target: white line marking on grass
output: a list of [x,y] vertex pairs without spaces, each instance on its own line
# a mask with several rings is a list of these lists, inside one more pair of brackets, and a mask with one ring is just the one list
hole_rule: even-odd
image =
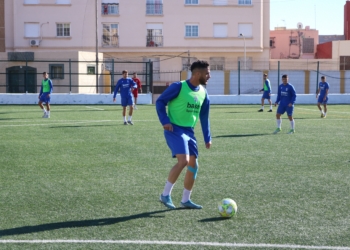
[[90,121],[77,121],[67,122],[59,123],[59,121],[55,121],[54,123],[49,123],[31,124],[18,124],[20,125],[14,124],[4,125],[0,125],[0,127],[12,127],[33,126],[40,126],[57,125],[74,124],[92,123],[107,122],[115,122],[115,120],[94,120]]
[[[316,112],[321,112],[317,109],[312,109],[300,108],[296,108],[298,109],[311,111]],[[332,112],[327,112],[327,114],[332,113],[346,114],[350,114],[350,112],[345,112],[331,111]]]
[[278,244],[256,244],[234,243],[229,243],[207,242],[192,242],[170,241],[149,241],[127,240],[61,240],[56,240],[0,240],[0,243],[7,244],[21,244],[25,243],[30,244],[50,244],[48,243],[57,244],[61,243],[68,244],[66,243],[91,244],[128,244],[151,245],[181,245],[188,246],[192,245],[197,246],[235,247],[256,248],[265,248],[294,249],[316,249],[339,250],[350,250],[350,247],[330,246],[314,246],[300,245]]
[[98,108],[87,106],[85,106],[86,108],[99,110],[103,110],[105,109]]

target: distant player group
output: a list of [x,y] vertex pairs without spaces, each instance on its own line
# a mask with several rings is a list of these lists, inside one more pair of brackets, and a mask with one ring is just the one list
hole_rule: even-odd
[[[277,127],[273,134],[281,133],[281,128],[282,122],[281,115],[287,113],[288,118],[290,122],[290,129],[288,134],[295,134],[295,122],[293,116],[294,109],[294,105],[296,100],[296,92],[294,86],[289,83],[288,79],[288,75],[282,75],[282,84],[278,88],[277,98],[274,105],[276,107],[278,104],[278,108],[276,114],[276,119]],[[317,90],[316,97],[317,101],[318,99],[317,106],[321,113],[321,118],[326,118],[328,97],[329,85],[326,81],[326,77],[322,76]],[[272,112],[271,89],[271,85],[266,73],[263,76],[264,80],[263,87],[260,91],[264,91],[261,101],[261,109],[257,112],[264,112],[264,102],[266,98],[270,104],[270,108],[268,112]],[[322,110],[321,104],[325,108]]]
[[[190,69],[192,74],[189,79],[171,84],[159,97],[156,102],[156,109],[159,120],[163,128],[165,140],[171,152],[172,157],[177,159],[177,163],[172,167],[170,171],[162,193],[160,194],[159,201],[170,209],[175,209],[171,196],[172,190],[178,178],[183,170],[187,169],[184,180],[184,186],[182,198],[179,206],[189,209],[202,209],[201,205],[194,203],[191,199],[191,193],[199,170],[197,141],[194,133],[194,129],[198,121],[200,121],[205,145],[207,149],[211,149],[211,135],[209,118],[210,100],[205,86],[210,78],[210,70],[209,63],[205,61],[199,60],[192,64]],[[118,91],[120,91],[121,103],[123,110],[124,125],[133,125],[132,119],[133,109],[137,109],[136,105],[138,89],[141,91],[141,83],[135,72],[132,79],[128,77],[128,71],[124,70],[114,89],[113,102],[115,102]],[[281,132],[281,127],[282,121],[281,116],[286,112],[289,120],[291,128],[287,134],[291,134],[295,133],[295,123],[293,118],[294,104],[296,100],[296,92],[293,86],[289,83],[287,75],[282,75],[282,83],[278,88],[277,98],[274,104],[277,108],[276,117],[277,128],[274,132],[274,134]],[[52,81],[48,78],[48,74],[44,72],[39,98],[39,105],[44,112],[43,118],[50,118],[50,98],[53,88]],[[316,96],[318,99],[318,107],[321,112],[321,117],[326,118],[329,86],[324,75],[322,76],[319,85]],[[265,73],[262,78],[264,78],[263,93],[260,112],[264,111],[264,100],[267,99],[271,107],[268,112],[272,112],[271,91],[271,85]],[[129,115],[126,120],[126,110],[128,105],[129,107]],[[46,103],[46,110],[42,103]],[[322,111],[321,103],[325,107]]]

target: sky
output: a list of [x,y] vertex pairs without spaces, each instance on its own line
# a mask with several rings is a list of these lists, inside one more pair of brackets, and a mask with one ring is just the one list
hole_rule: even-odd
[[312,29],[316,29],[319,31],[319,35],[344,35],[344,6],[347,0],[270,0],[270,30],[274,30],[277,26],[287,27],[287,29],[297,28],[297,23],[299,22],[303,23],[303,27],[308,26]]

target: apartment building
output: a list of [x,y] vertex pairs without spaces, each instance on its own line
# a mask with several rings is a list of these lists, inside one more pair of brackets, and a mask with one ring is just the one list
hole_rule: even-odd
[[[250,0],[4,0],[4,24],[5,53],[0,53],[0,59],[8,58],[8,52],[30,52],[34,59],[48,60],[68,58],[75,60],[86,59],[94,61],[97,53],[99,62],[108,59],[134,61],[154,61],[153,69],[157,71],[180,71],[188,68],[189,64],[196,59],[203,59],[209,61],[213,70],[224,70],[237,69],[237,62],[241,61],[246,69],[252,68],[253,61],[269,61],[269,22],[270,0]],[[100,65],[94,70],[94,64],[90,63],[81,69],[101,72],[108,64]]]

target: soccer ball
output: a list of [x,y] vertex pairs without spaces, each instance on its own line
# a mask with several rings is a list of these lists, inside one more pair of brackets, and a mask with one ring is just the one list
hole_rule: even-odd
[[235,201],[229,198],[226,198],[224,199],[218,203],[218,209],[219,213],[222,217],[229,218],[235,215],[237,211],[237,205]]

